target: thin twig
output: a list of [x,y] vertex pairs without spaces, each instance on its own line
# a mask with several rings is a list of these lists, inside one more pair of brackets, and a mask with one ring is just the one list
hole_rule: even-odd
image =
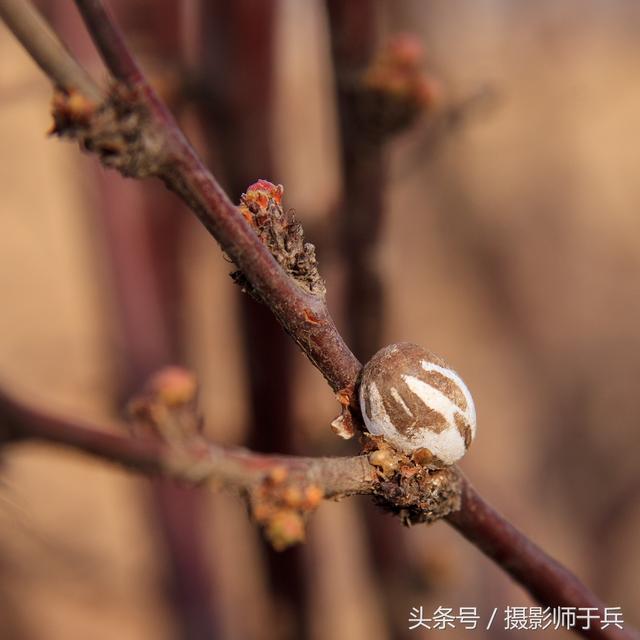
[[77,0],[76,3],[86,25],[107,67],[114,77],[129,86],[133,86],[139,83],[143,86],[146,82],[141,69],[133,56],[120,31],[114,27],[115,23],[112,16],[100,0]]
[[[385,215],[384,196],[388,182],[385,157],[386,139],[371,141],[365,120],[370,113],[359,108],[363,91],[356,91],[375,54],[378,6],[373,0],[326,0],[333,66],[336,104],[338,110],[342,181],[340,202],[335,216],[336,238],[344,281],[342,294],[345,338],[357,357],[365,361],[381,348],[385,318],[385,294],[383,280],[376,256]],[[369,502],[361,505],[365,524],[363,544],[370,564],[375,567],[376,587],[381,594],[390,588],[397,592],[398,578],[405,584],[414,564],[407,548],[405,531],[397,531],[397,522],[380,516],[380,512]],[[397,598],[380,598],[385,605],[381,611],[388,636],[400,639],[412,635],[406,626],[397,624],[400,615],[405,616],[406,602],[399,603]]]
[[[196,102],[209,165],[217,166],[217,175],[235,202],[258,176],[275,178],[271,120],[273,99],[275,30],[278,4],[275,0],[234,0],[210,0],[202,5],[196,74],[200,79],[201,98]],[[246,374],[249,427],[246,442],[247,447],[265,452],[295,454],[297,437],[293,416],[294,370],[294,347],[267,306],[238,291],[237,311],[242,332],[242,352]],[[307,550],[299,546],[282,555],[265,541],[261,547],[269,590],[268,597],[279,621],[291,629],[291,635],[301,640],[308,636],[309,578],[305,560]],[[275,385],[279,393],[272,393]]]
[[[118,409],[122,407],[134,392],[138,392],[152,372],[171,363],[183,362],[185,337],[180,330],[180,270],[181,228],[187,219],[181,201],[168,196],[161,185],[126,181],[91,164],[94,179],[99,183],[100,197],[96,209],[102,228],[107,260],[112,275],[113,313],[117,326],[120,360],[116,378]],[[146,509],[152,522],[149,530],[163,545],[166,564],[165,595],[167,603],[182,637],[192,640],[217,638],[217,624],[213,612],[219,596],[211,579],[206,544],[208,533],[204,520],[205,496],[193,487],[181,486],[164,478],[154,478],[147,498],[152,509]],[[139,193],[138,207],[131,211],[131,191]]]
[[[466,479],[463,484],[461,509],[446,516],[447,521],[466,538],[511,575],[513,579],[524,587],[535,600],[546,606],[564,606],[574,608],[595,608],[602,617],[605,604],[582,583],[579,579],[542,550],[489,505]],[[596,640],[630,640],[639,636],[633,629],[619,629],[613,625],[603,630],[597,624],[589,630],[575,630],[584,636]]]
[[50,26],[32,4],[23,0],[0,0],[0,16],[23,46],[45,73],[49,77],[61,88],[69,92],[76,90],[95,103],[101,102],[103,95],[98,86],[62,43]]
[[8,430],[7,444],[36,439],[72,448],[147,475],[159,475],[192,484],[200,484],[206,481],[235,490],[248,490],[259,484],[275,469],[283,468],[288,472],[290,481],[315,484],[322,489],[326,498],[370,493],[377,482],[375,470],[369,463],[366,456],[339,458],[312,458],[259,454],[240,448],[224,447],[208,443],[177,451],[152,438],[135,438],[116,434],[124,428],[104,428],[89,422],[55,415],[33,406],[0,389],[0,425]]
[[286,274],[231,201],[183,135],[173,117],[144,77],[140,73],[117,28],[99,0],[76,0],[103,58],[114,74],[131,88],[138,90],[156,125],[161,126],[166,144],[167,162],[160,176],[168,186],[182,197],[269,306],[283,326],[313,363],[322,373],[336,392],[354,383],[361,365],[349,350],[336,328],[322,297],[308,293]]
[[[248,491],[259,485],[276,470],[284,469],[290,481],[303,484],[313,484],[323,489],[324,498],[337,498],[350,495],[375,493],[378,481],[375,470],[364,456],[341,458],[310,458],[259,454],[244,449],[228,448],[210,444],[176,452],[156,440],[132,438],[111,433],[91,423],[56,416],[34,407],[0,390],[0,412],[8,429],[9,443],[37,439],[72,448],[147,475],[160,475],[184,482],[200,484],[207,481],[235,490]],[[481,498],[466,479],[462,477],[462,508],[446,518],[460,533],[502,567],[540,603],[547,606],[592,607],[602,613],[605,605],[569,571],[540,549]],[[600,640],[638,640],[637,632],[629,627],[621,630],[613,626],[606,629],[575,630],[585,637]]]
[[370,0],[355,0],[351,2],[329,0],[327,2],[340,127],[340,143],[343,176],[342,201],[337,221],[338,233],[337,241],[340,248],[345,280],[346,338],[357,357],[367,360],[380,347],[384,320],[384,294],[381,275],[375,259],[375,253],[380,237],[384,215],[384,193],[387,182],[384,155],[385,139],[372,140],[363,118],[362,100],[363,90],[358,91],[358,83],[373,58],[376,39],[376,19],[375,3]]

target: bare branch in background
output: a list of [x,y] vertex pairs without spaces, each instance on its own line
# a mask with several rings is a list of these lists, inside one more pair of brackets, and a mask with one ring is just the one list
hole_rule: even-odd
[[[123,181],[116,175],[93,164],[87,167],[100,190],[95,212],[104,240],[113,298],[112,304],[119,358],[114,380],[117,396],[113,401],[113,410],[120,411],[125,401],[141,388],[149,375],[162,366],[185,362],[185,340],[181,324],[182,299],[181,258],[184,223],[188,221],[184,206],[175,198],[169,197],[160,184]],[[180,484],[165,478],[155,478],[149,491],[139,498],[151,507],[146,510],[154,537],[159,543],[166,566],[164,590],[168,608],[172,613],[183,637],[194,640],[218,637],[219,631],[214,613],[220,595],[214,588],[206,547],[208,533],[204,524],[212,510],[204,495],[193,487]],[[175,2],[156,3],[150,21],[160,21],[176,11]],[[154,47],[178,60],[179,55],[164,38],[154,38]],[[177,20],[172,16],[168,23],[175,25]]]
[[[134,95],[125,97],[126,106],[122,104],[122,97],[113,97],[116,123],[119,117],[130,118],[133,112],[139,116],[138,123],[141,130],[133,158],[128,154],[114,162],[114,157],[121,148],[109,141],[105,146],[103,139],[89,131],[85,145],[95,150],[102,159],[134,175],[157,175],[171,189],[180,195],[239,268],[263,301],[268,304],[285,329],[324,376],[336,392],[354,383],[361,365],[345,345],[329,313],[323,296],[313,294],[298,285],[281,267],[211,174],[181,132],[172,116],[143,77],[127,51],[123,52],[123,42],[118,31],[100,3],[77,1],[90,24],[98,23],[95,40],[106,63]],[[72,131],[73,136],[82,138],[83,132]]]
[[[342,194],[335,216],[336,240],[344,278],[343,302],[345,333],[348,343],[360,359],[367,360],[382,346],[386,315],[384,275],[377,257],[386,217],[385,195],[388,187],[388,148],[395,135],[408,129],[431,105],[426,89],[428,81],[421,71],[422,44],[410,34],[401,34],[380,45],[378,35],[379,6],[370,0],[346,2],[327,0],[326,7],[328,16],[339,123],[342,178]],[[378,584],[396,594],[399,575],[405,585],[409,575],[415,574],[415,563],[409,552],[405,532],[392,531],[396,525],[392,520],[380,517],[371,504],[363,505],[370,559],[379,577]],[[400,598],[388,600],[385,610],[387,627],[390,635],[398,638],[410,635],[404,624],[407,593],[400,589]]]
[[[0,411],[3,427],[3,439],[6,444],[32,440],[40,440],[73,448],[140,473],[165,476],[191,484],[200,484],[209,481],[214,485],[237,490],[248,490],[260,484],[270,472],[284,468],[291,481],[319,484],[325,498],[331,498],[370,492],[376,480],[375,468],[369,464],[366,455],[347,458],[310,458],[257,454],[241,448],[229,448],[216,445],[197,438],[189,440],[188,446],[177,448],[167,443],[140,433],[137,438],[116,434],[123,429],[117,426],[105,428],[92,423],[53,415],[0,390]],[[134,408],[135,413],[139,413],[139,408]]]
[[[194,57],[194,73],[199,80],[196,104],[206,154],[205,158],[235,202],[239,202],[244,191],[261,176],[276,177],[272,123],[274,84],[276,73],[274,66],[279,2],[272,0],[263,0],[259,3],[249,0],[208,0],[202,4],[197,41],[198,55]],[[295,348],[267,306],[238,290],[236,298],[236,311],[242,339],[242,350],[248,398],[248,421],[247,446],[261,452],[295,454],[298,450],[300,431],[294,421]],[[266,577],[276,619],[275,625],[289,628],[290,636],[301,640],[309,634],[309,584],[312,577],[306,570],[307,548],[298,547],[285,554],[278,553],[269,545],[260,548],[265,555]],[[255,200],[243,209],[246,218],[255,223],[265,241],[285,235],[269,231],[247,207],[259,205]],[[260,215],[266,220],[271,216],[265,211]],[[280,217],[285,212],[275,208]],[[240,285],[244,277],[238,273]]]
[[97,104],[102,101],[103,93],[80,64],[75,59],[62,43],[42,16],[31,3],[23,0],[1,0],[0,5],[0,16],[38,65],[53,82],[60,88],[68,92],[78,91],[86,98]]

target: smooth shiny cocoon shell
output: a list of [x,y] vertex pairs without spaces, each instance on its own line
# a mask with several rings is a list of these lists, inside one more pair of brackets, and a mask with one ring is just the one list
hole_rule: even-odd
[[476,434],[476,412],[471,394],[460,376],[439,357],[417,345],[410,343],[399,343],[380,349],[364,367],[360,387],[360,405],[367,430],[374,435],[380,435],[397,449],[410,454],[420,453],[421,459],[431,466],[444,466],[453,464],[465,454]]

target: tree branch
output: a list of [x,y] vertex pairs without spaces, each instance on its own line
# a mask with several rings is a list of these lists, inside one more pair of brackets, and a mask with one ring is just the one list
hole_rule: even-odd
[[346,3],[339,0],[327,0],[327,7],[340,130],[340,148],[342,163],[342,192],[336,225],[338,229],[337,241],[340,251],[345,280],[346,338],[357,357],[367,359],[380,347],[384,320],[384,295],[382,279],[374,257],[383,224],[386,177],[383,138],[371,140],[366,121],[372,109],[363,109],[362,104],[368,95],[361,80],[373,57],[376,40],[376,19],[375,3],[370,0],[354,0]]
[[315,366],[319,369],[336,392],[353,384],[360,370],[360,364],[343,341],[330,315],[323,297],[305,292],[280,266],[205,166],[179,129],[173,117],[140,72],[114,23],[99,0],[76,0],[91,34],[103,58],[113,73],[131,89],[136,89],[154,124],[162,129],[160,134],[165,144],[165,160],[158,176],[188,204],[206,228],[218,241],[229,256],[272,310],[280,322]]
[[[461,509],[446,516],[447,521],[475,546],[505,570],[517,582],[525,588],[534,599],[544,605],[583,608],[596,608],[601,616],[606,605],[572,573],[547,554],[489,505],[475,490],[466,478],[462,486],[462,500]],[[581,635],[596,640],[630,640],[638,637],[633,629],[619,629],[612,627],[603,630],[596,626],[589,630],[580,631]]]
[[[389,87],[370,87],[366,80],[382,67],[387,79],[399,80],[398,68],[392,68],[388,45],[380,47],[378,33],[379,4],[372,0],[326,0],[339,128],[339,146],[341,157],[341,194],[334,221],[334,233],[343,275],[343,333],[354,354],[365,362],[382,346],[386,313],[384,280],[377,254],[386,217],[385,196],[388,184],[387,151],[393,133],[385,131],[385,114],[397,111],[400,103],[406,110],[412,96],[405,94],[401,97]],[[397,530],[397,523],[388,518],[382,518],[373,504],[364,504],[362,514],[364,518],[368,558],[375,568],[378,585],[393,593],[395,597],[383,599],[385,626],[389,635],[399,640],[414,636],[405,624],[408,576],[415,576],[415,560],[408,546],[406,532]],[[413,80],[418,74],[417,58],[413,64],[404,67]],[[413,123],[411,119],[404,123],[406,128]]]
[[[378,495],[380,477],[366,456],[339,458],[313,458],[259,454],[244,449],[222,447],[211,443],[195,444],[189,448],[176,450],[153,439],[138,439],[111,433],[90,423],[56,416],[31,406],[0,390],[0,414],[7,429],[9,443],[30,440],[40,440],[69,447],[147,475],[161,475],[178,481],[199,484],[208,482],[241,492],[251,492],[276,475],[284,474],[287,482],[297,485],[320,487],[324,498],[336,498],[359,494]],[[594,607],[602,614],[605,605],[569,571],[545,553],[485,502],[462,475],[462,509],[446,516],[449,523],[506,571],[540,603],[547,606]],[[585,637],[600,640],[632,640],[638,637],[633,629],[610,627],[603,630],[595,627],[590,630],[577,630]]]
[[143,86],[147,84],[142,71],[126,43],[111,14],[100,0],[77,0],[76,4],[89,31],[107,67],[114,77],[128,86],[139,84]]
[[[276,176],[272,126],[275,45],[279,2],[275,0],[233,0],[209,0],[202,4],[199,22],[195,68],[199,91],[196,108],[208,165],[218,167],[214,171],[234,202],[238,202],[242,194],[257,176]],[[238,290],[236,299],[238,320],[242,339],[241,349],[245,374],[248,418],[245,446],[262,452],[295,454],[299,439],[294,418],[294,346],[268,307]],[[284,555],[265,542],[259,551],[264,555],[266,580],[272,603],[277,603],[275,624],[287,624],[290,636],[303,640],[308,638],[309,618],[313,605],[310,598],[312,577],[306,569],[308,550],[299,546]],[[272,393],[275,384],[279,393]]]
[[210,443],[197,442],[185,449],[176,449],[154,438],[137,438],[116,434],[117,427],[108,430],[90,422],[55,415],[17,399],[0,389],[0,423],[6,430],[5,443],[17,443],[30,440],[39,440],[69,447],[147,475],[158,475],[193,484],[199,484],[209,481],[229,489],[248,490],[257,486],[274,470],[285,469],[289,480],[300,483],[312,483],[318,485],[327,499],[349,495],[371,493],[376,482],[375,468],[370,465],[366,456],[339,458],[312,458],[259,454],[240,448],[224,447]]
[[9,28],[45,74],[54,81],[57,86],[69,92],[76,90],[96,104],[102,101],[103,95],[101,90],[77,61],[73,57],[42,16],[31,3],[23,0],[0,0],[0,16],[6,23]]

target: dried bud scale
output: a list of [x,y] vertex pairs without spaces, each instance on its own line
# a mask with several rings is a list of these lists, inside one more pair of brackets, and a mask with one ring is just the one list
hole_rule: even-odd
[[361,77],[356,89],[354,106],[359,126],[376,145],[394,134],[401,132],[413,124],[421,115],[434,111],[441,99],[441,90],[439,84],[432,75],[423,73],[421,68],[424,51],[422,44],[414,35],[404,33],[393,36],[381,48]]
[[[319,274],[314,245],[305,242],[302,225],[297,221],[293,210],[284,208],[282,203],[284,190],[282,185],[275,185],[266,180],[261,179],[248,187],[246,192],[241,197],[239,211],[286,273],[302,288],[307,292],[322,299],[326,293],[324,283]],[[235,282],[258,299],[261,299],[240,270],[231,274]],[[313,312],[309,311],[308,322],[314,322]]]
[[409,343],[397,343],[384,348],[375,354],[363,369],[360,386],[360,404],[366,428],[371,434],[381,436],[397,449],[413,456],[415,460],[430,467],[440,467],[453,464],[465,454],[476,434],[476,414],[472,397],[464,382],[442,359],[417,345]]

